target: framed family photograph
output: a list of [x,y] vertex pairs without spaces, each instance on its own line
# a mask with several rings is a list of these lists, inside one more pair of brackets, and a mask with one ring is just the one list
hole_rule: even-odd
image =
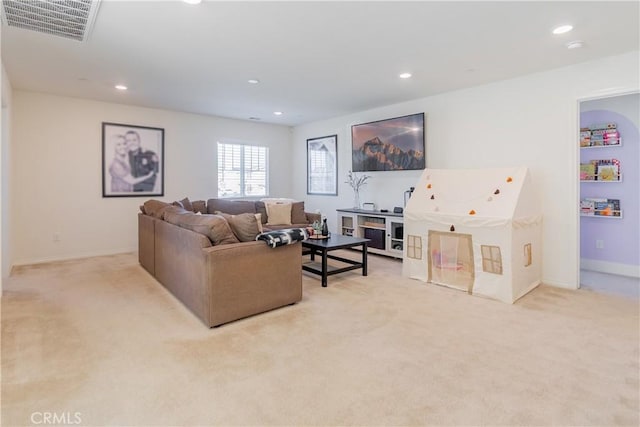
[[102,122],[102,197],[121,197],[164,196],[164,129],[132,125]]
[[307,140],[307,194],[314,195],[337,195],[337,135],[331,135]]

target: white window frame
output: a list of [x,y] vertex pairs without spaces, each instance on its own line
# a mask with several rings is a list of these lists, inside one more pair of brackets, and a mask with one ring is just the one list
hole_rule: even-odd
[[[236,198],[269,197],[269,147],[263,145],[259,145],[251,143],[232,141],[217,141],[217,160],[217,176],[216,176],[218,184],[217,197],[220,198]],[[241,147],[240,156],[240,193],[238,194],[224,195],[220,194],[220,177],[221,173],[220,164],[221,160],[220,155],[221,151],[221,146],[234,146]],[[265,179],[264,181],[265,193],[258,195],[245,193],[245,182],[246,178],[245,161],[245,148],[251,148],[264,149],[265,165]]]

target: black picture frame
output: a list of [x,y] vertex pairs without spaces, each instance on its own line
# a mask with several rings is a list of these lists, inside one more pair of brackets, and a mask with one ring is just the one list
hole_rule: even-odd
[[407,170],[421,170],[426,168],[426,150],[425,113],[417,113],[404,116],[354,125],[351,127],[352,141],[352,172],[360,172]]
[[159,128],[117,123],[102,122],[102,197],[133,197],[164,196],[164,128]]
[[307,139],[307,194],[312,195],[324,195],[337,196],[338,192],[338,185],[337,176],[338,166],[337,143],[337,135],[330,135],[326,136]]

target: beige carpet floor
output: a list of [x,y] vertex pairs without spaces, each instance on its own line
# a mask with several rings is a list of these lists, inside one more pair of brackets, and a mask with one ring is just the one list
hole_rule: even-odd
[[369,277],[350,272],[329,278],[329,288],[321,288],[318,277],[304,274],[304,298],[300,303],[209,330],[139,266],[133,253],[17,268],[8,281],[2,301],[2,426],[35,425],[46,412],[68,417],[69,424],[89,426],[244,425],[556,425],[639,425],[639,309],[637,299],[541,286],[515,304],[510,305],[401,277],[401,262],[371,255]]

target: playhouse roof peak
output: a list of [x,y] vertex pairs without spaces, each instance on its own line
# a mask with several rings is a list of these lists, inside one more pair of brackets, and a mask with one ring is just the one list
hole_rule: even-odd
[[534,199],[529,171],[526,167],[513,167],[509,168],[473,169],[425,169],[416,185],[415,190],[405,209],[405,217],[421,217],[425,215],[443,215],[464,216],[470,218],[500,218],[504,219],[525,217],[539,214],[540,210]]

